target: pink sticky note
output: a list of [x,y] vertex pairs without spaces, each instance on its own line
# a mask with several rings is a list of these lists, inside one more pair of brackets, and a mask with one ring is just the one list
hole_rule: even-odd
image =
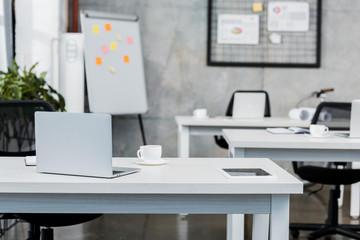
[[101,48],[102,52],[105,54],[107,54],[109,51],[108,47],[105,45],[104,44]]
[[127,37],[127,43],[129,44],[133,44],[133,40],[132,37]]

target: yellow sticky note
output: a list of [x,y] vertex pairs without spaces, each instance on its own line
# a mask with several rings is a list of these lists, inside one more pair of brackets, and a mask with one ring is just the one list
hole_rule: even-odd
[[110,47],[112,50],[116,50],[117,48],[117,43],[115,42],[110,42]]
[[109,24],[105,24],[105,30],[107,31],[111,31],[111,25]]
[[102,65],[102,58],[100,57],[96,57],[95,61],[96,59],[96,64],[98,65]]
[[121,41],[122,39],[122,37],[118,34],[116,34],[116,37],[117,41]]
[[113,66],[109,66],[109,68],[110,72],[115,73],[116,71],[114,67]]
[[260,2],[256,2],[252,4],[252,8],[253,12],[262,12],[263,10],[263,4]]
[[130,61],[129,56],[127,55],[124,56],[124,61],[125,63],[129,63]]
[[100,29],[98,25],[93,25],[92,28],[94,34],[99,34],[100,33]]

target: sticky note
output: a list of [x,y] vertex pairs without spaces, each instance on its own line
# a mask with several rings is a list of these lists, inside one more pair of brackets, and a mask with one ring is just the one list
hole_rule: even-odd
[[114,67],[113,66],[109,66],[109,71],[113,73],[117,72],[116,71]]
[[252,4],[252,8],[253,12],[262,12],[263,10],[263,4],[260,2],[255,2]]
[[110,47],[112,50],[116,50],[117,48],[117,43],[115,42],[110,42]]
[[281,44],[282,39],[281,35],[276,33],[271,33],[273,34],[270,34],[269,38],[271,43],[276,44]]
[[100,29],[98,25],[93,25],[92,28],[94,34],[99,34],[100,33]]
[[132,37],[127,37],[127,43],[129,44],[133,44],[133,40]]
[[124,57],[124,61],[125,63],[129,63],[130,62],[129,57],[130,56],[126,55]]
[[121,38],[120,34],[116,34],[116,37],[117,41],[122,41],[122,36]]
[[105,54],[107,54],[109,51],[108,47],[105,45],[104,44],[101,48],[102,52]]
[[109,24],[105,24],[105,30],[107,31],[111,31],[111,25]]
[[96,65],[102,65],[102,58],[100,57],[96,57]]

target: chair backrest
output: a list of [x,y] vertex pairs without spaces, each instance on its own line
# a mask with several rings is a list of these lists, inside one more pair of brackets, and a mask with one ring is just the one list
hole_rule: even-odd
[[[331,130],[350,130],[351,102],[321,102],[317,107],[311,122],[311,124],[320,124],[325,125]],[[295,173],[297,173],[299,167],[308,164],[293,162],[293,168]]]
[[2,100],[0,103],[0,156],[28,156],[35,155],[35,130],[34,113],[37,111],[56,111],[51,104],[45,101],[37,100]]
[[349,130],[350,126],[351,106],[351,102],[321,102],[317,107],[311,122],[311,124],[322,124],[327,126],[331,130]]
[[[271,117],[270,106],[270,102],[269,97],[267,92],[262,90],[238,90],[234,92],[231,97],[226,110],[225,116],[232,116],[233,110],[234,101],[234,97],[236,93],[264,93],[265,95],[265,104],[264,117]],[[227,149],[228,147],[228,145],[225,139],[221,136],[214,136],[215,140],[215,142],[219,147]]]
[[232,116],[233,110],[234,101],[234,97],[236,93],[264,93],[265,95],[265,106],[264,117],[270,117],[271,115],[270,108],[270,104],[269,97],[267,92],[262,90],[238,90],[234,92],[231,97],[228,105],[226,111],[225,115],[228,116]]

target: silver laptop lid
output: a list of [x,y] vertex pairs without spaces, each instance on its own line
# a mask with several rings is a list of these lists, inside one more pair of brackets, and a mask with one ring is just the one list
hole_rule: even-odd
[[111,118],[110,114],[74,113],[48,112],[35,112],[35,119],[36,158],[38,172],[65,174],[76,175],[102,177],[112,177],[112,141]]
[[250,93],[244,92],[238,92],[240,93],[235,93],[234,99],[233,110],[233,118],[263,118],[264,116],[265,108],[265,104],[266,98],[265,93],[258,93],[248,92]]
[[351,111],[350,130],[350,138],[360,138],[360,99],[357,99],[352,101]]

